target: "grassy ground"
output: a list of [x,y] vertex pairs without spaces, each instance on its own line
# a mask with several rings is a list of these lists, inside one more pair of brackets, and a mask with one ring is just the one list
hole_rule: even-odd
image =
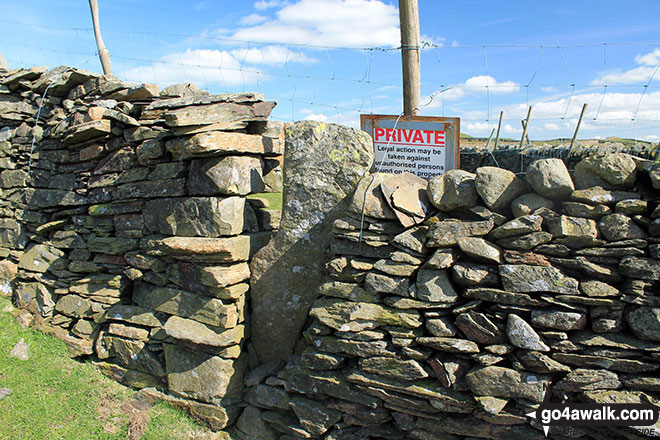
[[[210,432],[202,428],[184,414],[169,405],[161,403],[149,409],[142,407],[132,399],[134,391],[106,378],[97,371],[93,364],[70,359],[63,342],[33,329],[22,329],[15,321],[10,311],[12,303],[6,298],[0,298],[0,388],[10,388],[12,393],[0,401],[0,439],[160,439],[177,439],[208,438]],[[29,360],[23,361],[9,356],[9,352],[22,337],[29,346]]]
[[266,199],[270,205],[269,209],[273,209],[280,210],[282,209],[282,199],[283,193],[259,193],[257,194],[253,194],[246,196],[249,198],[259,198]]

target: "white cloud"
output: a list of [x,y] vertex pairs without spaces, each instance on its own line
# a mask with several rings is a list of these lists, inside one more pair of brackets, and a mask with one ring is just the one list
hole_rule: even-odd
[[652,66],[654,67],[660,64],[660,48],[659,48],[654,50],[654,51],[644,55],[639,55],[634,58],[636,62],[641,65]]
[[552,123],[547,123],[542,127],[547,130],[558,130],[562,129],[562,126],[560,124]]
[[316,60],[307,56],[301,52],[291,50],[285,46],[265,46],[261,48],[237,49],[230,52],[233,57],[243,63],[267,65],[281,65],[287,63],[298,63],[307,64],[316,62]]
[[[259,25],[242,28],[235,32],[232,38],[245,41],[272,42],[325,46],[349,47],[356,48],[361,47],[384,46],[397,47],[400,43],[398,10],[394,5],[386,4],[379,0],[301,0],[293,4],[288,4],[276,12],[276,19]],[[256,2],[255,8],[270,6],[272,2]]]
[[644,138],[644,140],[645,140],[653,142],[660,141],[660,136],[656,135],[649,135]]
[[230,53],[226,51],[212,50],[189,49],[184,52],[168,54],[150,65],[135,67],[120,74],[121,78],[130,81],[155,83],[162,86],[183,82],[192,82],[203,88],[210,85],[223,86],[231,86],[252,84],[268,79],[267,75],[253,67],[245,66]]
[[255,2],[254,7],[259,10],[263,10],[283,5],[285,2],[281,0],[262,0]]
[[557,90],[555,87],[551,86],[544,86],[540,88],[542,89],[541,90],[545,92],[552,93],[557,92]]
[[244,17],[238,21],[238,24],[243,25],[249,26],[254,25],[261,23],[262,23],[268,19],[264,16],[259,14],[254,13]]
[[636,55],[635,62],[641,66],[622,72],[616,72],[604,73],[598,78],[594,80],[591,84],[596,85],[605,85],[632,84],[647,83],[657,71],[660,64],[660,48],[643,55]]
[[321,122],[325,122],[329,119],[328,118],[326,115],[322,114],[310,114],[303,119],[305,120],[311,120]]
[[[499,94],[514,93],[520,91],[520,85],[512,81],[499,82],[491,76],[485,75],[478,75],[470,78],[463,83],[451,86],[451,88],[441,94],[443,96],[436,96],[429,105],[431,107],[437,107],[441,105],[441,100],[459,100],[470,94],[484,93],[488,90],[491,94]],[[430,96],[421,101],[427,102],[431,99]]]

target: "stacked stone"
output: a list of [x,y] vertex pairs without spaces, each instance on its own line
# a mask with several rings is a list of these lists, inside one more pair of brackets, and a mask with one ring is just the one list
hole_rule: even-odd
[[266,121],[275,104],[256,94],[210,95],[190,85],[178,85],[160,91],[153,84],[133,85],[80,70],[62,67],[48,71],[44,68],[14,70],[0,77],[1,168],[0,252],[4,260],[0,272],[14,273],[3,289],[12,291],[20,307],[35,315],[24,317],[66,341],[73,356],[94,355],[103,373],[137,388],[151,387],[171,393],[165,397],[218,430],[233,420],[242,391],[242,373],[248,361],[242,350],[250,328],[245,312],[250,273],[248,262],[253,253],[267,242],[279,219],[264,199],[247,199],[246,195],[276,189],[283,138],[283,124]]
[[[540,424],[526,415],[536,410],[550,388],[553,402],[632,403],[654,402],[660,397],[660,298],[657,294],[660,277],[660,182],[655,178],[660,165],[620,153],[581,160],[572,176],[560,159],[543,159],[530,164],[524,178],[501,168],[481,167],[474,173],[455,169],[431,180],[427,187],[414,178],[379,174],[366,177],[358,187],[348,216],[336,221],[327,283],[322,283],[299,349],[283,369],[268,363],[247,376],[246,409],[236,423],[238,438],[265,440],[303,438],[344,439],[374,439],[545,438]],[[415,213],[428,210],[425,195],[439,211],[422,220]],[[570,435],[602,439],[594,430],[576,430]],[[549,438],[566,438],[553,427]]]

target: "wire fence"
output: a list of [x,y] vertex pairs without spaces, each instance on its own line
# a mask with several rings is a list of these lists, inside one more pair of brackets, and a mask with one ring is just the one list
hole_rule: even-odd
[[[583,107],[587,103],[579,134],[580,139],[626,138],[658,144],[660,136],[660,43],[545,45],[479,45],[441,44],[425,41],[420,48],[422,79],[421,115],[461,117],[461,133],[483,138],[492,134],[502,114],[501,137],[517,142],[523,131],[523,122],[532,106],[527,135],[533,140],[557,140],[564,145],[572,137]],[[354,48],[237,40],[221,35],[195,35],[104,29],[104,38],[111,53],[115,76],[127,81],[155,83],[162,87],[181,82],[191,82],[212,93],[251,91],[263,93],[267,99],[279,102],[272,117],[287,121],[312,119],[358,126],[360,113],[399,114],[402,107],[400,48],[390,47]],[[71,65],[97,72],[101,72],[92,29],[44,26],[1,20],[0,49],[11,68],[41,65]]]

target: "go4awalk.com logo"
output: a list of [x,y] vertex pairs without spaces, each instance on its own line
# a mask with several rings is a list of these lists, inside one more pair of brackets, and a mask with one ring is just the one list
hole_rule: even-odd
[[540,404],[537,410],[526,415],[541,423],[546,437],[551,426],[564,427],[602,427],[606,428],[615,427],[634,427],[637,432],[641,431],[654,437],[660,435],[660,430],[651,427],[658,421],[660,415],[659,408],[650,402],[644,403],[608,403],[604,404],[592,403],[550,403],[551,388],[547,387],[544,402]]

